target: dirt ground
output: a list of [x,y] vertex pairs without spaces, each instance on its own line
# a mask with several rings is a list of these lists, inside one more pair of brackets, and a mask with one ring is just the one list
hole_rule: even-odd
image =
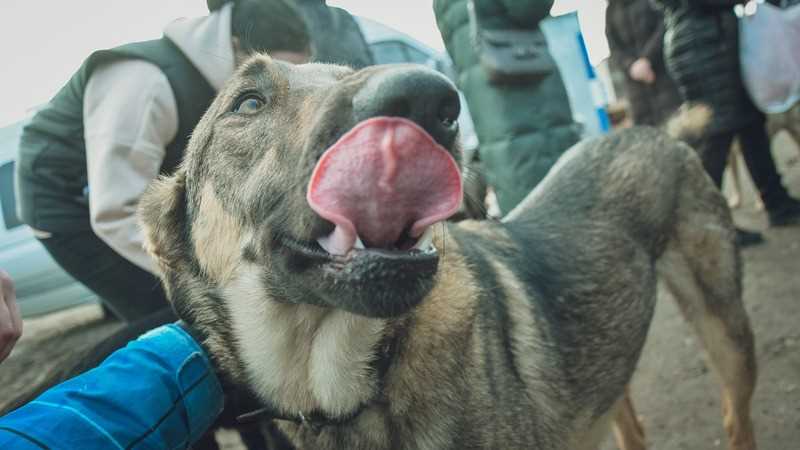
[[[752,189],[745,191],[744,205],[735,212],[737,222],[744,226],[765,230],[766,244],[744,250],[744,296],[756,336],[760,378],[752,407],[757,440],[761,450],[791,450],[800,448],[800,226],[767,230],[763,213],[755,210]],[[693,334],[683,321],[670,299],[665,294],[659,303],[651,332],[634,383],[634,401],[645,428],[651,449],[706,449],[725,448],[726,443],[721,421],[718,387],[704,360]],[[77,348],[83,348],[111,333],[119,325],[102,320],[99,308],[92,305],[77,308],[26,321],[24,335],[13,354],[0,368],[0,409],[13,396],[44,377],[49,368],[60,363]],[[800,198],[800,154],[785,135],[776,139],[776,157],[786,182],[796,197]],[[604,449],[615,448],[610,438]]]

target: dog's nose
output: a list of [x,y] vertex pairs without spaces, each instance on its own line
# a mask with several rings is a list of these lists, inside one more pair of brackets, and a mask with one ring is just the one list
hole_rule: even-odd
[[422,127],[440,144],[450,149],[458,133],[458,118],[460,111],[460,103],[458,94],[452,83],[444,76],[439,73],[421,66],[416,67],[400,66],[387,69],[372,76],[353,98],[353,110],[357,122],[380,116],[402,117],[413,121]]

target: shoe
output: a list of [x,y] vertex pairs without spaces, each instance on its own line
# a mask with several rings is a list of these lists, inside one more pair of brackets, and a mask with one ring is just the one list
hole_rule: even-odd
[[746,247],[754,245],[762,244],[764,242],[764,238],[761,233],[742,229],[740,228],[736,228],[736,240],[740,247]]
[[790,198],[774,207],[769,209],[768,214],[770,225],[775,227],[791,225],[800,223],[800,201]]

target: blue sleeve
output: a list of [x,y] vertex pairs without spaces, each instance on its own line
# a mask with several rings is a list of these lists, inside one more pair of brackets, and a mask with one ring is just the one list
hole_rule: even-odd
[[0,449],[129,449],[166,449],[185,448],[201,437],[214,421],[223,408],[222,388],[203,349],[179,326],[172,324],[154,329],[113,354],[98,367],[52,388],[34,400],[0,419]]

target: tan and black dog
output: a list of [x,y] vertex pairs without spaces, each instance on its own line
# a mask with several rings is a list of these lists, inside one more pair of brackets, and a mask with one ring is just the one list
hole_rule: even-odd
[[664,281],[703,343],[721,380],[724,421],[731,450],[755,449],[749,408],[756,376],[752,331],[741,299],[741,266],[729,209],[691,149],[654,129],[641,128],[582,142],[569,151],[526,201],[501,221],[442,223],[461,202],[457,140],[458,95],[448,79],[420,66],[381,66],[358,71],[327,65],[290,66],[259,55],[243,65],[214,102],[193,135],[183,165],[176,174],[152,185],[142,202],[142,220],[150,251],[159,260],[162,276],[178,315],[200,332],[220,371],[229,379],[254,391],[295,447],[302,449],[596,449],[613,423],[622,449],[644,449],[644,435],[626,394],[653,316],[658,280]]

